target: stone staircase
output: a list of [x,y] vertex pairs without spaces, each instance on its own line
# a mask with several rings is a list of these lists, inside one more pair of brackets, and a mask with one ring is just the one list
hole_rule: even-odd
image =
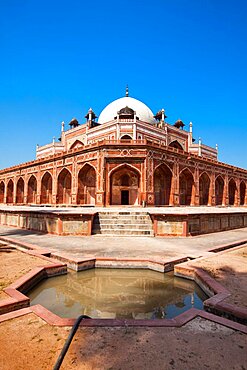
[[115,236],[154,236],[153,227],[152,222],[150,216],[147,212],[143,211],[103,211],[97,213],[94,218],[92,234],[94,235]]

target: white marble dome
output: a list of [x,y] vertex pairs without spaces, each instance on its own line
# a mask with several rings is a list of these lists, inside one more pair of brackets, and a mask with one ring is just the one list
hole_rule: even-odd
[[152,124],[155,123],[154,115],[153,114],[149,107],[147,106],[142,102],[134,98],[128,96],[117,99],[106,106],[100,114],[98,119],[98,123],[102,124],[111,121],[117,116],[117,112],[126,107],[126,106],[130,108],[136,112],[136,116],[142,121],[147,122]]

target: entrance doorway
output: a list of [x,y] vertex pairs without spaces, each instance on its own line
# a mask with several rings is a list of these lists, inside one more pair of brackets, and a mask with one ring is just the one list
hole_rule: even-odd
[[129,205],[129,190],[121,190],[121,205]]

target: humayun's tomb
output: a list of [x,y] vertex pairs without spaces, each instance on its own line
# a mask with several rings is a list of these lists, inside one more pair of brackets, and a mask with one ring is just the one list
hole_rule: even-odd
[[99,206],[120,205],[164,205],[177,206],[181,205],[236,206],[247,204],[247,171],[218,161],[217,156],[217,149],[193,141],[192,123],[189,124],[189,132],[183,129],[184,124],[180,119],[173,124],[167,123],[164,108],[155,115],[144,103],[129,96],[126,89],[126,96],[116,100],[105,107],[97,119],[91,108],[85,117],[87,122],[80,124],[75,118],[69,123],[70,128],[65,131],[63,122],[60,141],[37,147],[36,160],[5,169],[0,171],[0,203],[21,205],[26,204],[38,204],[95,205]]
[[[61,126],[61,136],[59,140],[43,146],[36,146],[36,160],[11,167],[0,171],[0,224],[64,235],[90,235],[94,233],[108,233],[138,235],[192,235],[225,230],[247,226],[247,183],[247,170],[223,163],[218,161],[218,149],[203,144],[200,139],[197,144],[193,137],[193,127],[190,121],[188,131],[184,129],[184,123],[178,119],[173,125],[166,122],[165,110],[162,109],[155,114],[142,102],[129,96],[127,87],[125,96],[112,102],[103,109],[98,118],[90,107],[85,117],[86,122],[81,125],[75,117],[69,124],[70,128],[66,131],[64,121]],[[117,206],[131,209],[131,215],[116,214],[113,223],[111,211]],[[199,206],[204,206],[203,212]]]

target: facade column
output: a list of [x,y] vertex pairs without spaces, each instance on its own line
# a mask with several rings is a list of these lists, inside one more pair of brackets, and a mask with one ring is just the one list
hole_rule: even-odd
[[4,204],[8,203],[7,202],[7,178],[5,178],[4,183],[5,184],[4,191]]
[[199,184],[199,170],[197,166],[194,171],[194,184],[192,188],[191,202],[191,206],[199,206],[200,204]]
[[16,204],[17,188],[17,186],[16,175],[13,179],[13,204]]
[[152,152],[149,152],[147,156],[146,165],[146,190],[147,188],[146,195],[146,204],[152,206],[154,205],[154,163],[153,159]]
[[105,165],[104,178],[105,198],[105,206],[106,206],[110,205],[111,201],[111,191],[110,187],[109,168],[109,164],[107,161]]
[[226,174],[224,178],[224,187],[223,194],[222,205],[224,206],[228,206],[229,204],[229,189],[228,178],[228,174]]
[[211,176],[210,177],[210,182],[209,193],[208,206],[215,206],[216,202],[215,189],[215,172],[212,172]]
[[57,204],[57,171],[58,173],[56,164],[55,162],[53,166],[52,179],[52,204]]
[[25,174],[24,178],[23,176],[24,182],[24,204],[27,204],[28,198],[27,200],[28,195],[27,197],[28,193],[28,181],[27,174]]
[[95,202],[97,206],[104,206],[106,201],[105,196],[105,181],[106,171],[104,170],[105,166],[105,160],[104,151],[102,150],[99,151],[97,158],[97,163],[96,182],[96,192],[95,196],[96,196]]
[[77,198],[78,184],[77,165],[76,161],[76,157],[73,157],[72,169],[71,174],[72,174],[71,183],[71,204],[76,205],[77,203]]
[[180,205],[179,188],[179,165],[177,159],[174,163],[173,170],[173,172],[171,184],[171,192],[169,205],[174,206],[178,206]]
[[245,184],[245,195],[244,202],[244,206],[247,206],[247,181]]
[[40,169],[39,169],[36,176],[37,184],[36,202],[36,204],[41,204],[41,176]]
[[236,188],[234,200],[234,206],[235,206],[239,207],[240,205],[240,182],[239,178],[237,179],[236,180]]

